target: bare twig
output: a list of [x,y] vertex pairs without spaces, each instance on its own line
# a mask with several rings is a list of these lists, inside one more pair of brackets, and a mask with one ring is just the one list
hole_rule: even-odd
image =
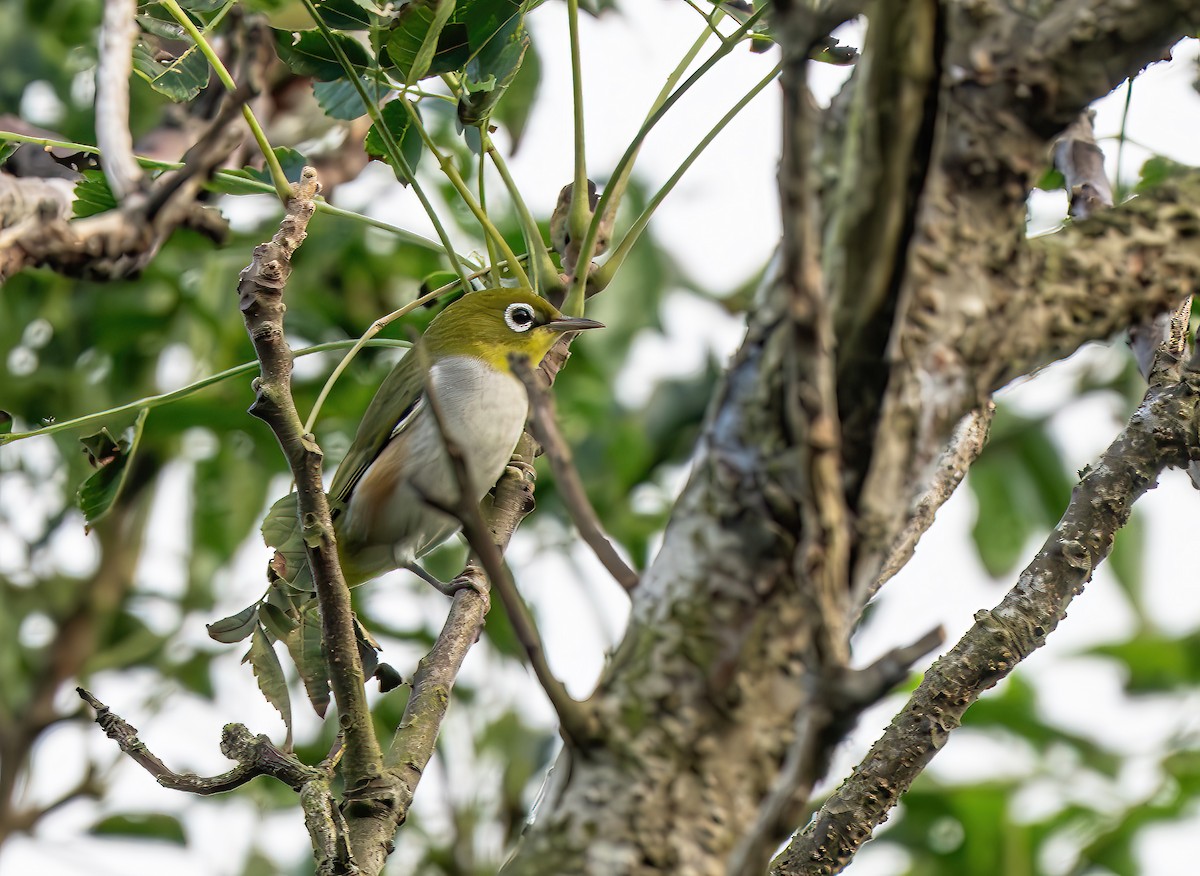
[[570,448],[558,429],[555,403],[541,371],[535,372],[524,357],[513,357],[509,360],[514,372],[525,386],[530,402],[534,436],[542,446],[551,464],[559,493],[581,537],[612,576],[628,592],[632,592],[638,584],[638,574],[625,563],[604,533],[596,513],[589,500],[574,462]]
[[132,136],[129,125],[129,79],[132,72],[132,50],[137,28],[135,22],[136,0],[108,0],[104,5],[96,80],[96,127],[97,143],[104,157],[103,169],[110,188],[118,204],[123,204],[143,183],[142,171],[133,154]]
[[914,695],[860,764],[772,866],[773,876],[838,873],[867,839],[957,727],[965,710],[984,692],[1010,673],[1016,664],[1040,647],[1065,615],[1068,606],[1110,551],[1116,533],[1127,521],[1135,501],[1154,484],[1162,469],[1200,458],[1197,430],[1200,376],[1188,372],[1183,382],[1153,385],[1123,431],[1079,483],[1063,517],[1037,555],[996,609],[976,613],[976,622],[953,649],[932,666]]
[[123,278],[137,273],[145,266],[177,227],[188,226],[219,241],[228,229],[219,212],[196,203],[195,198],[205,182],[230,153],[240,135],[229,133],[229,121],[250,92],[240,91],[228,99],[226,106],[188,153],[184,166],[157,179],[145,198],[95,216],[70,221],[55,201],[44,199],[38,202],[37,213],[0,232],[0,283],[25,267],[46,266],[66,275],[107,280]]
[[[430,376],[429,363],[423,358],[421,363],[426,395],[430,410],[436,421],[458,486],[457,500],[452,507],[438,509],[455,516],[463,525],[463,533],[504,605],[515,633],[525,651],[533,670],[558,716],[564,736],[577,747],[587,746],[597,733],[595,717],[585,705],[572,698],[561,681],[550,670],[539,633],[530,613],[503,564],[501,555],[480,513],[478,504],[473,500],[469,474],[464,453],[447,431],[445,417]],[[469,564],[466,575],[478,582],[478,569],[473,570]],[[413,351],[419,356],[426,356],[423,346],[416,345]]]
[[136,729],[83,688],[77,688],[77,694],[96,712],[95,721],[123,752],[149,773],[165,788],[205,796],[226,792],[242,785],[259,776],[271,776],[297,790],[313,779],[326,777],[320,771],[305,765],[292,755],[277,749],[265,735],[253,735],[242,724],[228,724],[222,732],[221,752],[239,764],[228,772],[212,777],[176,773],[164,764],[138,737]]

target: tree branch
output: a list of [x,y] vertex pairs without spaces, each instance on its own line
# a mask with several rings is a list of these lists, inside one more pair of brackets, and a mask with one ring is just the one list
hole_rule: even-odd
[[[386,765],[398,781],[400,798],[398,809],[400,823],[406,815],[425,767],[433,754],[441,724],[449,704],[451,689],[467,652],[482,631],[488,601],[481,591],[467,587],[456,593],[445,623],[432,649],[420,662],[412,683],[412,691],[403,716],[387,752]],[[533,509],[534,471],[530,464],[534,451],[533,439],[525,435],[514,453],[514,464],[507,467],[496,486],[493,500],[488,510],[488,530],[497,549],[503,552],[519,522]],[[479,571],[469,562],[464,575]],[[480,587],[488,582],[480,576]]]
[[382,752],[376,738],[366,696],[349,591],[340,568],[328,500],[322,485],[323,455],[313,436],[305,433],[291,394],[292,356],[283,335],[284,289],[291,270],[291,257],[303,241],[319,187],[314,170],[305,168],[276,236],[255,248],[253,260],[240,276],[238,292],[244,320],[261,366],[261,375],[255,382],[256,398],[249,412],[267,423],[277,437],[296,482],[299,519],[320,608],[322,632],[332,691],[339,710],[339,723],[345,739],[344,771],[346,806],[355,858],[378,855],[381,844],[391,843],[391,813],[395,805],[394,793],[383,774]]
[[624,562],[604,532],[574,464],[570,448],[558,429],[555,403],[547,385],[540,382],[544,375],[531,369],[527,360],[514,356],[511,362],[514,372],[525,386],[530,401],[531,423],[534,435],[549,459],[559,493],[581,537],[613,578],[627,592],[632,592],[638,583],[638,574]]
[[137,730],[84,688],[77,688],[77,693],[95,712],[95,721],[123,752],[149,773],[165,788],[205,796],[228,792],[259,776],[270,776],[297,790],[312,779],[327,778],[321,771],[305,765],[292,755],[277,749],[265,735],[254,736],[241,724],[227,724],[222,733],[221,750],[224,755],[238,763],[237,767],[218,776],[210,777],[176,773],[164,764],[138,737]]
[[959,724],[963,713],[984,691],[998,683],[1020,662],[1043,644],[1111,548],[1116,533],[1127,521],[1135,501],[1154,485],[1161,471],[1200,458],[1198,403],[1200,396],[1200,373],[1188,372],[1182,382],[1152,386],[1127,426],[1076,487],[1068,508],[1034,560],[995,610],[977,612],[975,624],[951,651],[932,666],[911,699],[847,780],[773,864],[772,876],[838,873],[869,837]]

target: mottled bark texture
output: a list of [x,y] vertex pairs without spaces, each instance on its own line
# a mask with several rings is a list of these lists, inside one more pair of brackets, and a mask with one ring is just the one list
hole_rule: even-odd
[[[748,332],[711,405],[695,467],[668,525],[662,549],[635,592],[630,626],[590,702],[605,725],[602,744],[566,750],[507,874],[727,874],[736,849],[738,873],[755,857],[739,842],[761,828],[760,809],[791,792],[790,818],[797,819],[812,781],[823,775],[829,751],[871,697],[845,665],[846,637],[878,583],[904,561],[931,516],[978,452],[982,414],[993,391],[1013,379],[1174,306],[1200,277],[1200,180],[1184,179],[1049,236],[1028,242],[1024,231],[1026,194],[1048,163],[1052,142],[1090,103],[1158,57],[1196,25],[1192,2],[920,2],[867,4],[869,43],[843,97],[817,120],[798,61],[821,34],[809,4],[775,0],[773,26],[784,53],[784,145],[779,178],[785,230],[779,268],[750,315]],[[1132,502],[1164,466],[1180,464],[1195,447],[1193,384],[1187,381],[1148,400],[1154,442],[1137,426],[1106,456],[1102,526],[1093,536],[1073,529],[1051,545],[1044,571],[1018,585],[1073,594],[1099,561]],[[980,617],[997,634],[974,643],[962,666],[986,687],[1025,653],[1003,627],[1004,607]],[[944,703],[917,701],[912,720],[926,728],[957,723]],[[906,756],[893,747],[873,768],[885,783]],[[849,857],[830,853],[810,872],[835,872]],[[785,838],[783,831],[762,837],[763,849]]]

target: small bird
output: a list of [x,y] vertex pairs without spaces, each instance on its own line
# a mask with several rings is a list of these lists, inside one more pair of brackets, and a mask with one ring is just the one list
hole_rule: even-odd
[[[460,588],[437,581],[415,561],[458,531],[462,524],[441,509],[457,505],[460,487],[444,445],[447,438],[463,451],[473,503],[481,500],[500,477],[523,431],[528,412],[526,387],[512,372],[509,355],[525,356],[535,367],[563,334],[602,327],[602,323],[580,317],[564,317],[552,304],[528,291],[500,288],[469,293],[435,317],[417,343],[384,380],[365,413],[352,444],[332,481],[329,496],[344,577],[352,587],[397,568],[407,568],[445,593]],[[445,436],[428,400],[427,381],[442,415]]]

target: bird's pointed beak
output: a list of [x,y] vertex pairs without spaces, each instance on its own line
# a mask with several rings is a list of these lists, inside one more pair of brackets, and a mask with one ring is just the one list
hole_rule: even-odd
[[604,324],[594,320],[580,317],[565,317],[565,316],[547,322],[544,326],[559,332],[577,332],[591,329],[604,328]]

